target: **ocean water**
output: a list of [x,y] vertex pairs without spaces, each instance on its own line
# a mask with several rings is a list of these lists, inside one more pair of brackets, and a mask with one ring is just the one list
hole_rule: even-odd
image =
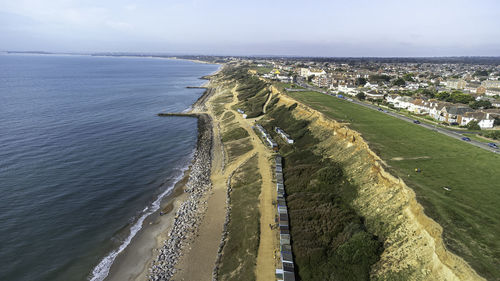
[[157,208],[160,197],[166,195],[189,163],[196,145],[197,127],[195,119],[178,117],[156,117],[157,112],[185,111],[202,93],[202,89],[186,89],[186,86],[200,85],[205,81],[198,79],[217,70],[217,65],[201,64],[185,61],[158,59],[75,56],[19,55],[0,55],[0,280],[85,280],[95,277],[92,273],[105,274],[115,252],[126,246],[146,215]]

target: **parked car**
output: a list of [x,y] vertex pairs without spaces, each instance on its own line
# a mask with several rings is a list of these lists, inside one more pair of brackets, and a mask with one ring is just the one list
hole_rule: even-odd
[[418,124],[422,123],[418,120],[414,120],[413,123]]
[[499,147],[494,143],[488,143],[488,147],[489,146],[496,149],[497,148]]
[[383,111],[382,108],[378,108],[378,111]]
[[461,138],[463,141],[467,141],[470,142],[472,140],[468,137],[463,137]]

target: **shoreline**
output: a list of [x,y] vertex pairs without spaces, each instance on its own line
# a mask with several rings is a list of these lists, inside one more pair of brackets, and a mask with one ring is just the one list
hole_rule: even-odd
[[[180,179],[176,180],[171,189],[161,199],[157,210],[146,216],[141,225],[141,229],[135,233],[130,242],[120,251],[111,264],[105,277],[96,278],[95,267],[91,273],[92,280],[166,280],[175,273],[174,265],[182,254],[182,247],[174,247],[175,251],[168,251],[169,246],[188,245],[191,237],[187,235],[179,235],[182,231],[191,230],[194,234],[197,229],[196,221],[201,221],[206,210],[206,201],[202,201],[206,192],[211,189],[210,175],[211,171],[211,156],[213,141],[213,132],[211,116],[203,113],[193,113],[204,106],[205,102],[211,95],[214,89],[208,87],[198,99],[187,109],[179,115],[198,119],[197,126],[198,135],[196,147],[192,159],[185,169]],[[209,80],[204,85],[210,84],[210,77],[221,71],[222,65],[214,72],[201,78]],[[169,267],[165,261],[166,251],[170,254],[168,262]],[[161,113],[157,116],[171,116],[168,114],[163,115]]]
[[[205,114],[185,114],[184,116],[198,118],[198,137],[197,144],[192,161],[180,180],[176,182],[170,194],[164,197],[158,210],[147,218],[143,223],[143,227],[136,235],[133,240],[116,259],[110,268],[109,273],[104,280],[108,281],[137,280],[168,280],[175,272],[175,264],[182,255],[184,249],[194,237],[197,230],[197,224],[203,217],[207,202],[203,202],[203,197],[207,191],[211,189],[210,174],[211,165],[212,133],[211,118]],[[183,233],[192,233],[187,236]]]

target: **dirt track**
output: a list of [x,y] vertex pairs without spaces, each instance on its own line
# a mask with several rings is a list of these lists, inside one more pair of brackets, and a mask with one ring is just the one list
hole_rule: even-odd
[[224,159],[223,146],[220,142],[220,130],[224,132],[224,125],[214,113],[212,104],[213,98],[218,96],[219,91],[215,91],[206,103],[206,112],[204,107],[195,107],[192,112],[207,113],[213,117],[214,143],[212,159],[212,178],[213,190],[209,196],[207,213],[200,227],[199,233],[188,252],[182,257],[178,265],[179,270],[173,280],[212,280],[212,269],[213,269],[222,232],[226,209],[225,197],[227,180],[231,173],[257,152],[258,158],[258,166],[263,182],[261,189],[259,210],[261,215],[260,220],[260,241],[257,260],[256,275],[258,280],[273,280],[275,265],[273,253],[277,243],[276,234],[270,229],[269,225],[274,223],[274,207],[271,200],[276,196],[273,192],[272,175],[270,158],[272,154],[255,133],[251,127],[253,122],[251,119],[243,119],[242,115],[230,108],[238,102],[235,88],[232,89],[233,101],[224,105],[226,110],[234,113],[236,122],[249,133],[249,140],[253,146],[252,150],[238,157],[230,163],[222,164],[228,159]]

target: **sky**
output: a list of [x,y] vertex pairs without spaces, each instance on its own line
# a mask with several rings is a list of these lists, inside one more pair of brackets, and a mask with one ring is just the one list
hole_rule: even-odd
[[179,54],[226,55],[258,55],[359,57],[432,56],[500,56],[500,1],[492,0],[412,0],[355,0],[345,1],[249,0],[245,1],[233,0],[180,1],[175,0],[0,0],[0,51],[12,50],[62,52],[143,52]]

